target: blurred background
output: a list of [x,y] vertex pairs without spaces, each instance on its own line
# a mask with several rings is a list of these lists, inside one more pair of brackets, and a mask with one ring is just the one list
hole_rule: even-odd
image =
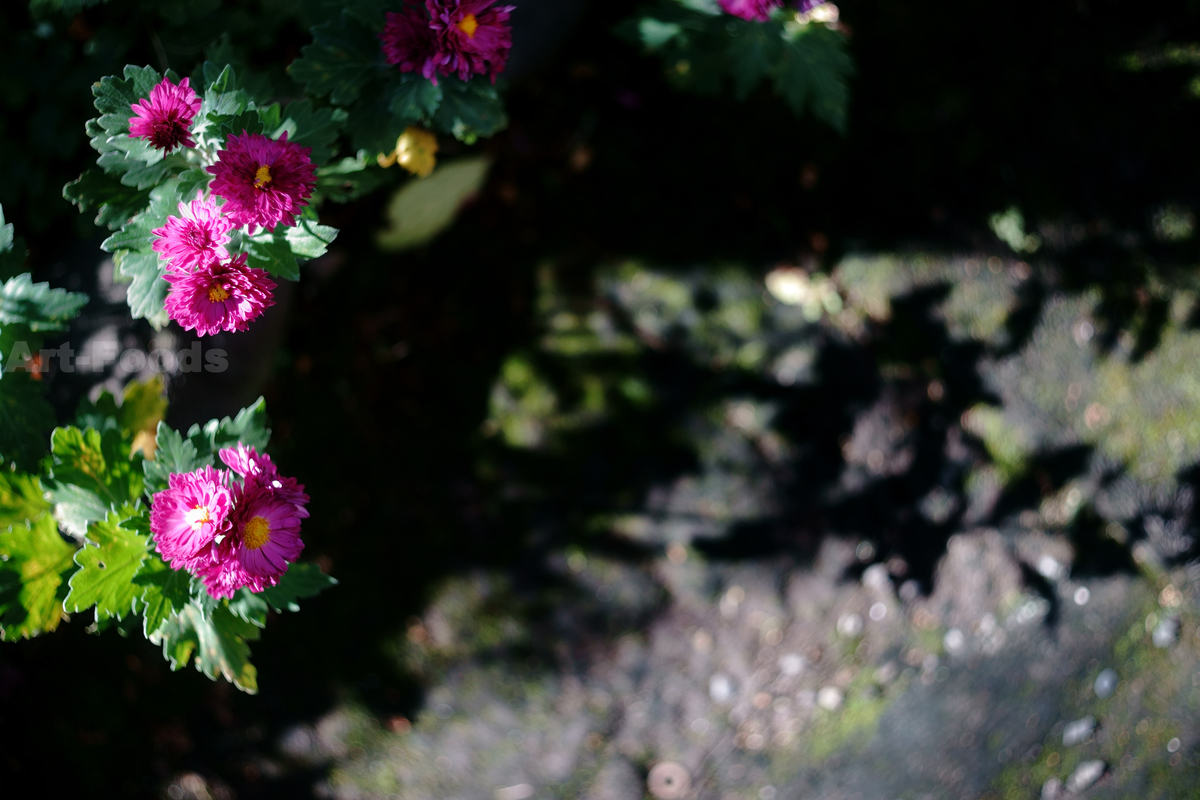
[[[313,496],[305,551],[341,583],[294,614],[273,619],[254,649],[261,691],[252,697],[189,669],[176,675],[144,639],[87,635],[80,619],[41,639],[0,644],[0,780],[54,797],[635,799],[1192,797],[1200,779],[1200,547],[1196,540],[1200,445],[1200,250],[1195,132],[1200,124],[1200,4],[1078,1],[1044,4],[843,1],[837,11],[856,66],[846,136],[793,113],[765,87],[745,100],[677,92],[658,61],[613,34],[638,4],[516,1],[506,132],[472,147],[443,140],[438,172],[418,183],[381,170],[381,191],[320,213],[342,233],[254,332],[211,341],[231,351],[227,374],[167,376],[174,427],[226,414],[265,394],[273,425],[272,457]],[[0,11],[0,204],[30,246],[35,279],[94,295],[69,340],[100,336],[148,349],[188,345],[184,332],[132,323],[92,222],[60,197],[92,158],[82,124],[92,114],[90,84],[127,63],[169,65],[184,74],[205,57],[234,61],[289,96],[285,67],[309,40],[306,3],[117,0],[62,12],[62,3],[6,3]],[[100,381],[120,384],[133,373],[49,375],[61,419]]]

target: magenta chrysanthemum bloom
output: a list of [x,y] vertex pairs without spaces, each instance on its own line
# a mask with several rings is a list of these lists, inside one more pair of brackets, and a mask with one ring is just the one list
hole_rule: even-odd
[[190,473],[169,475],[169,487],[153,496],[150,516],[150,527],[158,551],[174,568],[179,569],[191,564],[213,541],[217,536],[230,530],[231,526],[229,516],[233,506],[232,496],[223,479],[223,472],[208,466]]
[[212,260],[227,259],[229,255],[224,246],[230,239],[228,234],[235,224],[224,215],[211,198],[206,201],[198,191],[197,198],[189,203],[179,203],[180,217],[168,217],[165,225],[152,231],[156,239],[151,248],[171,264],[171,269],[179,271],[191,271]]
[[277,287],[265,270],[247,267],[247,254],[243,253],[226,262],[208,261],[191,272],[173,271],[163,277],[172,285],[165,304],[169,317],[177,322],[186,330],[196,330],[198,335],[209,335],[222,331],[242,331],[268,307],[274,304],[273,289]]
[[225,448],[219,451],[220,458],[232,471],[245,479],[239,497],[251,498],[262,493],[268,493],[295,505],[301,518],[306,518],[309,514],[304,507],[309,501],[309,496],[304,491],[304,487],[293,478],[281,476],[267,454],[257,454],[255,447],[247,447],[239,442],[235,448]]
[[306,205],[314,190],[316,168],[309,156],[311,149],[290,143],[286,132],[276,141],[265,135],[243,131],[242,135],[230,135],[217,163],[206,169],[215,176],[210,191],[226,200],[222,210],[237,226],[248,225],[272,229],[279,223],[294,225],[296,214]]
[[768,21],[771,10],[783,6],[782,0],[718,0],[718,4],[725,12],[749,21]]
[[514,6],[489,7],[496,0],[426,0],[426,7],[430,17],[429,25],[437,37],[437,52],[433,58],[438,72],[444,75],[455,75],[465,82],[473,75],[489,74],[493,81],[505,65],[512,45],[509,16]]
[[402,12],[387,12],[385,27],[378,37],[381,41],[381,48],[388,63],[399,67],[400,72],[418,71],[436,84],[436,71],[434,57],[437,51],[437,37],[424,13],[415,7],[406,7]]
[[223,449],[220,456],[236,470],[246,468],[244,485],[234,485],[235,509],[231,516],[231,530],[221,543],[212,545],[209,558],[194,561],[195,572],[203,581],[210,594],[218,598],[231,596],[242,587],[258,592],[277,583],[278,579],[299,556],[304,546],[299,534],[301,521],[309,515],[305,507],[308,497],[293,478],[279,477],[269,458],[239,444],[237,449]]
[[191,148],[196,146],[190,135],[189,130],[195,116],[201,109],[201,98],[189,87],[189,78],[184,78],[177,86],[166,77],[150,91],[150,97],[130,106],[135,115],[129,119],[130,137],[147,139],[153,147],[169,152],[179,145]]

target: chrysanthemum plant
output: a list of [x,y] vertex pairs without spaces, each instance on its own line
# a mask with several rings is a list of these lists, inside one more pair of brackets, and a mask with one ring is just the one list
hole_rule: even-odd
[[398,133],[417,125],[449,134],[469,144],[495,133],[507,126],[507,115],[495,82],[512,48],[509,16],[514,7],[491,0],[429,0],[423,3],[388,0],[361,0],[348,6],[336,17],[313,28],[314,42],[302,49],[302,56],[290,65],[288,73],[305,86],[309,95],[348,109],[347,129],[352,146],[367,153],[389,153],[397,148]]
[[120,400],[107,392],[82,402],[71,425],[57,427],[40,378],[46,366],[17,354],[38,350],[46,333],[64,331],[88,297],[32,282],[29,272],[18,274],[26,254],[0,213],[0,348],[8,357],[0,367],[0,527],[0,639],[28,638],[53,630],[71,615],[90,615],[94,632],[116,627],[123,635],[136,629],[161,647],[174,670],[192,663],[210,677],[223,676],[248,692],[258,688],[248,643],[257,639],[270,611],[297,610],[296,600],[314,595],[335,582],[312,563],[296,563],[303,547],[298,530],[309,498],[294,479],[280,475],[264,451],[270,438],[262,399],[232,417],[194,426],[184,436],[162,422],[167,406],[161,380],[128,383]]
[[798,116],[807,111],[841,133],[845,133],[849,95],[848,81],[854,71],[835,6],[822,0],[658,0],[621,26],[620,35],[662,58],[668,79],[679,88],[702,94],[715,94],[731,83],[737,98],[744,99],[766,79]]
[[63,194],[84,210],[96,209],[96,223],[117,231],[101,245],[112,254],[120,277],[131,282],[126,295],[133,315],[161,328],[169,318],[202,335],[243,329],[273,302],[274,279],[298,280],[300,262],[323,255],[337,230],[318,223],[313,201],[331,195],[341,198],[360,189],[353,177],[362,170],[361,159],[344,159],[331,165],[332,146],[347,115],[337,109],[315,109],[310,101],[261,104],[239,87],[233,69],[204,63],[189,80],[169,73],[164,77],[151,67],[126,67],[123,78],[105,77],[93,87],[98,115],[86,127],[98,155],[97,166],[66,187]]

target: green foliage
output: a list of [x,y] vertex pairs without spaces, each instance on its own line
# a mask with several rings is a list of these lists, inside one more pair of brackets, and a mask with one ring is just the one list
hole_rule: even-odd
[[[117,230],[101,246],[113,256],[118,280],[130,282],[126,296],[133,318],[145,318],[157,329],[169,321],[164,307],[170,285],[164,280],[167,266],[153,250],[153,231],[164,226],[169,216],[178,216],[180,203],[190,201],[207,188],[211,177],[205,167],[217,159],[229,135],[250,132],[281,136],[311,149],[311,156],[318,166],[328,160],[348,114],[343,109],[315,108],[310,100],[295,101],[282,110],[279,104],[259,105],[251,93],[241,86],[233,66],[204,62],[192,77],[203,102],[191,129],[198,148],[185,148],[165,157],[143,141],[128,138],[130,106],[149,91],[161,77],[151,68],[126,67],[124,79],[105,77],[93,88],[100,116],[87,123],[100,168],[91,170],[64,188],[64,195],[83,211],[97,209],[96,223]],[[245,247],[253,266],[268,269],[275,278],[298,280],[300,260],[324,253],[324,247],[336,234],[335,229],[309,224],[300,229],[280,229],[251,236],[236,231],[232,245]],[[366,168],[365,162],[356,170],[343,163],[338,170],[342,195],[354,195],[375,184],[354,174]]]
[[0,466],[15,463],[23,469],[34,469],[38,461],[45,455],[47,436],[55,424],[53,410],[43,396],[44,387],[28,373],[7,374],[0,382]]
[[317,173],[316,198],[326,198],[335,202],[344,203],[371,192],[383,184],[386,179],[383,169],[378,167],[372,158],[369,162],[364,151],[360,151],[356,157],[348,157],[319,169]]
[[779,11],[767,22],[751,22],[723,14],[715,5],[665,0],[621,26],[620,34],[663,58],[669,80],[683,89],[709,95],[718,92],[724,84],[731,82],[737,97],[744,100],[765,79],[770,81],[776,94],[782,96],[797,116],[809,112],[841,133],[845,133],[848,98],[848,80],[855,72],[842,35],[824,24],[811,21],[793,11]]
[[349,105],[358,100],[362,86],[390,70],[383,58],[375,32],[347,13],[338,18],[313,29],[313,43],[303,48],[301,57],[290,65],[289,74],[297,81],[305,85],[308,92],[317,97],[327,96],[334,105]]
[[24,325],[34,332],[59,331],[65,330],[68,322],[76,317],[88,300],[87,294],[74,293],[61,289],[51,289],[48,283],[33,283],[29,274],[25,273],[8,280],[0,289],[0,326],[16,324]]
[[24,242],[15,236],[14,228],[11,223],[5,223],[3,210],[0,206],[0,280],[11,278],[22,270],[27,253]]
[[147,205],[149,201],[149,190],[139,190],[126,186],[103,170],[98,168],[87,169],[78,179],[64,186],[63,196],[84,212],[96,209],[97,215],[94,221],[96,225],[114,229],[118,228]]
[[187,666],[194,656],[196,669],[212,679],[222,676],[242,690],[252,694],[257,692],[257,671],[249,661],[250,653],[248,642],[256,640],[260,637],[259,627],[234,615],[226,605],[219,605],[208,615],[194,601],[172,616],[150,637],[152,642],[162,645],[165,658],[169,660],[172,670],[179,670]]
[[376,32],[357,15],[349,11],[313,29],[314,42],[302,49],[302,57],[289,66],[289,73],[315,97],[327,97],[333,105],[350,107],[347,124],[353,146],[370,154],[390,152],[398,136],[412,124],[428,125],[468,143],[492,135],[508,124],[503,104],[493,84],[482,76],[466,83],[452,77],[440,76],[437,85],[415,73],[403,73],[385,62]]
[[140,598],[140,611],[143,616],[143,633],[148,639],[155,633],[175,614],[181,613],[188,603],[192,594],[192,579],[188,572],[173,569],[154,553],[149,553],[142,567],[133,578],[133,584],[143,588]]
[[[128,384],[120,402],[108,392],[81,404],[76,421],[87,427],[68,426],[53,430],[47,483],[29,473],[0,470],[0,638],[29,637],[55,629],[65,613],[77,614],[94,608],[96,633],[113,626],[125,634],[140,626],[144,636],[161,645],[174,670],[194,661],[198,670],[211,677],[223,676],[249,693],[257,690],[255,667],[249,662],[249,642],[257,639],[270,611],[297,610],[297,600],[313,596],[336,583],[313,564],[294,564],[275,586],[257,595],[243,589],[231,600],[217,600],[189,573],[170,568],[155,551],[147,506],[140,497],[144,489],[149,500],[168,485],[170,474],[188,472],[215,463],[219,449],[241,442],[263,451],[269,441],[265,404],[262,398],[236,415],[191,427],[186,438],[161,421],[166,409],[160,380]],[[133,442],[157,425],[153,461],[134,451]],[[59,527],[79,540],[75,544],[59,533]],[[19,381],[5,380],[1,390]]]
[[480,137],[489,137],[507,126],[507,118],[502,101],[494,85],[484,78],[478,77],[467,83],[450,79],[444,79],[443,99],[434,116],[434,124],[439,129],[453,134],[456,138],[469,144],[473,143]]
[[202,455],[195,441],[191,438],[185,438],[164,423],[159,421],[156,439],[156,458],[152,461],[148,460],[143,462],[146,492],[152,494],[167,488],[170,474],[191,472],[214,463],[210,449],[205,442]]
[[33,475],[3,470],[0,474],[0,639],[28,638],[46,630],[53,630],[62,618],[61,595],[60,589],[71,566],[75,547],[60,536],[40,481]]
[[135,500],[142,493],[143,483],[140,455],[131,454],[131,439],[121,431],[110,429],[103,432],[70,426],[55,429],[51,438],[51,450],[53,457],[52,477],[56,485],[72,485],[91,492],[107,507],[116,508]]
[[79,568],[71,577],[69,582],[70,590],[64,602],[64,608],[69,612],[80,612],[94,605],[97,623],[109,618],[121,619],[136,611],[144,591],[143,586],[133,581],[146,559],[150,548],[149,530],[136,524],[126,528],[122,525],[139,515],[139,509],[129,505],[109,513],[104,519],[89,526],[85,544],[75,552],[74,559]]
[[259,596],[275,610],[281,612],[285,610],[294,612],[299,610],[297,600],[314,596],[336,584],[336,580],[324,574],[316,564],[308,563],[297,563],[287,571],[276,586],[264,590]]

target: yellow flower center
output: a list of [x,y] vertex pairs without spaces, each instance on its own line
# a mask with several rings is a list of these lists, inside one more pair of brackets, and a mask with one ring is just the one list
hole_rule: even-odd
[[255,187],[260,189],[265,187],[272,181],[272,176],[268,165],[260,165],[256,172],[254,184]]
[[457,25],[469,38],[473,38],[478,27],[478,22],[475,14],[467,14]]
[[270,539],[270,524],[266,519],[260,516],[255,516],[245,524],[243,531],[243,542],[246,547],[253,550],[259,549],[268,543]]
[[225,288],[219,285],[213,285],[208,292],[208,296],[211,302],[223,302],[228,299],[229,295]]
[[199,531],[204,524],[211,522],[211,518],[207,507],[202,505],[198,505],[185,513],[185,519],[194,531]]

